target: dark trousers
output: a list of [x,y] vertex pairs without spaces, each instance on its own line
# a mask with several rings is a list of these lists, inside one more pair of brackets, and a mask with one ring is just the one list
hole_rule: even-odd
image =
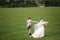
[[31,33],[31,26],[28,26],[28,34],[30,37]]

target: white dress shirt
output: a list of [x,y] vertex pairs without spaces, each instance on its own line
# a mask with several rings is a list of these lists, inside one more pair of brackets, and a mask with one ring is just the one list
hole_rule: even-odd
[[32,22],[31,18],[30,20],[29,18],[27,21],[27,27],[31,26]]

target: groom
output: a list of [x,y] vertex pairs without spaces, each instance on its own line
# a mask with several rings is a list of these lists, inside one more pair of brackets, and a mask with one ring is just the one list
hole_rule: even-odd
[[31,27],[32,21],[30,17],[27,19],[27,23],[28,33],[29,37],[31,34]]
[[33,20],[29,17],[27,20],[27,25],[28,31],[28,35],[31,36],[31,30],[32,22],[36,23],[38,21],[31,21]]

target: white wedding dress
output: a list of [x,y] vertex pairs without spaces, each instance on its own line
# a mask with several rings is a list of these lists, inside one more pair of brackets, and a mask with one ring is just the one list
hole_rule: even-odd
[[39,38],[44,37],[44,24],[47,24],[49,22],[43,21],[43,18],[41,21],[34,25],[34,33],[32,35],[33,38]]

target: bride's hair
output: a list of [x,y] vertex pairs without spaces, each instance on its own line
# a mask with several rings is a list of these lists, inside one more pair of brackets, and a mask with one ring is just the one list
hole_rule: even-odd
[[46,19],[44,18],[40,18],[44,20]]

